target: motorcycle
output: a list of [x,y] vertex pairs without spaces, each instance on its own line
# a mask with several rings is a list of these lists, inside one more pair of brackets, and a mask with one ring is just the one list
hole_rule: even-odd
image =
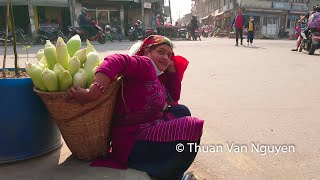
[[40,25],[39,28],[36,39],[36,42],[39,44],[45,44],[47,39],[53,42],[55,41],[60,37],[66,42],[68,40],[59,27],[59,24],[51,24],[49,25]]
[[122,40],[122,31],[120,26],[119,25],[115,25],[112,30],[112,34],[114,39],[117,39],[120,43]]
[[112,43],[114,38],[113,34],[114,32],[113,33],[113,28],[109,25],[107,24],[104,29],[105,37],[106,35],[106,40],[110,40]]
[[156,35],[157,34],[157,30],[154,28],[149,28],[145,30],[145,38],[151,35]]
[[200,42],[201,40],[200,33],[198,28],[196,28],[196,30],[195,28],[191,34],[192,35],[192,39],[196,41],[199,37]]
[[308,53],[309,55],[313,55],[315,51],[315,50],[320,49],[320,30],[318,29],[314,29],[316,30],[312,30],[311,37],[312,41],[309,52]]
[[143,30],[141,26],[136,23],[130,28],[130,29],[128,33],[129,37],[129,39],[130,41],[141,40],[144,38]]
[[304,50],[308,52],[309,52],[312,42],[312,39],[310,31],[309,31],[305,33],[303,31],[300,36],[302,37],[300,38],[303,38],[299,47],[299,52],[303,52],[301,51]]
[[112,42],[113,42],[114,39],[117,39],[120,43],[122,40],[122,35],[121,28],[119,26],[115,26],[113,27],[109,25],[107,25],[106,24],[105,29],[106,38]]
[[183,39],[187,38],[187,29],[185,28],[180,28],[179,30],[178,28],[178,33],[177,37]]
[[204,38],[208,38],[209,34],[209,27],[208,26],[204,26],[202,29],[202,35]]
[[[24,45],[29,44],[30,42],[30,38],[26,35],[25,34],[23,30],[19,28],[17,28],[15,32],[16,32],[16,42],[20,43]],[[5,43],[5,31],[0,31],[0,41],[1,43]],[[13,34],[14,33],[10,32],[9,31],[8,36],[7,42],[9,43],[13,43]]]
[[91,19],[90,21],[94,31],[91,31],[91,32],[86,29],[82,27],[68,27],[69,34],[68,37],[69,39],[73,36],[77,34],[79,35],[82,41],[88,39],[91,41],[97,41],[101,44],[105,44],[107,40],[103,30],[97,23],[95,20]]

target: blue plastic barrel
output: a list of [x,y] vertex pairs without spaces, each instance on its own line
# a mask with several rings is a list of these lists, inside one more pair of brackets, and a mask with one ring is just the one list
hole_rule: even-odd
[[50,120],[48,112],[45,106],[41,100],[33,91],[33,84],[31,78],[20,78],[16,79],[0,79],[0,164],[31,158],[47,153],[61,146],[61,135],[59,130],[53,121]]

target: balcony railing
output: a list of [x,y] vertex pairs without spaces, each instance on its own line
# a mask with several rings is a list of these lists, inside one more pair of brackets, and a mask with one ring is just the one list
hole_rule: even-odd
[[307,4],[299,3],[292,3],[292,10],[301,11],[308,11],[308,9],[309,9]]
[[241,5],[243,7],[259,8],[272,8],[272,1],[265,1],[249,0],[242,0]]
[[279,2],[273,2],[272,4],[272,8],[276,9],[289,10],[291,9],[291,3]]

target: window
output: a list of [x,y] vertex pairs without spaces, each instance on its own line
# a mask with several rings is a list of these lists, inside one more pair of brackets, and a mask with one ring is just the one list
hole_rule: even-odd
[[278,31],[278,18],[270,17],[265,17],[263,20],[263,22],[262,33],[270,35],[276,35]]

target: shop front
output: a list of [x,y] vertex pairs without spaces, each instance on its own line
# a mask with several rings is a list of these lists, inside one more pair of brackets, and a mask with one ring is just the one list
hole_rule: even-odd
[[[112,25],[110,26],[116,25],[120,25],[122,30],[122,33],[126,32],[137,19],[141,19],[141,4],[137,3],[137,1],[135,0],[126,0],[110,1],[88,0],[83,0],[81,6],[84,7],[88,8],[88,13],[90,17],[94,17],[97,21],[100,26],[104,28],[106,24]],[[77,15],[79,15],[81,9],[77,9]]]
[[207,16],[200,19],[201,20],[201,24],[213,25],[214,16],[213,18],[211,15],[211,14]]
[[263,18],[263,20],[261,32],[264,35],[269,35],[267,36],[277,37],[279,32],[279,17],[275,16],[270,16],[272,15],[268,16],[267,16]]
[[293,14],[289,15],[288,14],[287,21],[287,27],[286,27],[290,34],[294,34],[296,30],[295,28],[296,28],[298,20],[301,18],[300,15],[296,15]]
[[233,13],[230,9],[229,11],[225,11],[224,13],[223,22],[224,29],[228,30],[229,28],[231,31],[231,27],[233,19]]
[[71,24],[70,12],[68,0],[57,0],[53,1],[47,0],[32,0],[32,5],[34,6],[33,11],[34,9],[34,14],[36,31],[37,31],[39,27],[48,26],[57,26],[64,31],[67,31],[68,26],[72,25]]
[[280,28],[280,18],[282,11],[275,11],[265,12],[261,12],[246,10],[244,13],[244,14],[246,21],[248,20],[250,16],[253,16],[255,20],[256,26],[256,36],[266,36],[275,38],[278,37],[279,32]]
[[[23,1],[23,0],[16,1],[12,0],[13,10],[13,15],[16,27],[16,28],[20,28],[26,33],[30,33],[30,22],[29,18],[28,5],[27,1]],[[0,31],[4,31],[6,26],[6,0],[0,0]],[[12,27],[11,23],[10,25],[9,23],[9,31],[11,31]]]
[[224,12],[215,14],[214,18],[215,20],[215,27],[218,28],[222,29],[223,28],[223,24],[221,23],[223,23],[223,19],[224,17],[223,13]]
[[[21,28],[26,34],[30,36],[36,33],[41,25],[49,25],[53,24],[58,25],[59,28],[66,30],[71,23],[70,19],[69,2],[68,0],[12,0],[13,10],[13,15],[15,23],[16,28]],[[0,0],[0,30],[5,28],[6,0]],[[11,25],[9,23],[9,29],[11,29]]]

